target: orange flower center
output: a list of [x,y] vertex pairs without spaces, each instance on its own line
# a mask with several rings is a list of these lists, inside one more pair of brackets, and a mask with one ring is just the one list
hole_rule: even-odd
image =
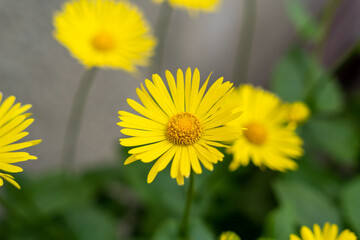
[[267,133],[266,129],[263,124],[253,122],[246,125],[245,128],[247,128],[247,130],[244,130],[244,135],[247,139],[250,142],[257,145],[261,145],[266,141],[267,137]]
[[93,37],[92,42],[93,47],[98,50],[101,51],[105,52],[110,50],[114,48],[115,46],[115,41],[113,35],[105,31],[101,31]]
[[199,140],[203,133],[203,129],[199,120],[196,116],[186,112],[182,112],[184,113],[179,113],[173,116],[169,121],[167,125],[167,137],[170,142],[177,145],[191,145],[195,143]]

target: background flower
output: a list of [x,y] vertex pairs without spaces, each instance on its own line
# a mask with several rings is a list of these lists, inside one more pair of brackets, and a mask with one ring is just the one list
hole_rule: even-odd
[[[174,7],[177,8],[181,8],[186,9],[190,11],[196,11],[211,12],[217,10],[220,4],[221,0],[168,0],[169,4]],[[157,3],[161,3],[165,0],[152,0]]]
[[74,0],[65,3],[61,12],[57,12],[54,17],[54,27],[55,25],[54,37],[61,43],[68,48],[72,55],[87,67],[105,67],[120,68],[127,71],[132,72],[136,71],[136,66],[146,66],[153,52],[156,41],[154,36],[152,36],[150,26],[144,18],[143,13],[133,4],[123,1],[119,2],[114,0]]
[[235,120],[228,124],[231,126],[237,126],[245,129],[242,136],[237,139],[228,150],[233,156],[233,160],[229,166],[232,171],[243,165],[247,166],[251,160],[257,166],[262,168],[267,167],[274,170],[284,171],[289,169],[292,170],[296,169],[297,165],[291,158],[295,158],[300,156],[304,153],[301,147],[302,141],[293,130],[285,125],[287,119],[286,118],[283,105],[277,96],[260,88],[255,88],[250,85],[241,85],[231,97],[228,104],[230,106],[238,105],[237,109],[241,109],[243,113],[242,117]]

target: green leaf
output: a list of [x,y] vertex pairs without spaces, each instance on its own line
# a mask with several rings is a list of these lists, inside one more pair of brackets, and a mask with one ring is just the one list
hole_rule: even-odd
[[314,19],[304,5],[304,2],[299,0],[287,0],[286,2],[285,0],[286,9],[290,19],[291,19],[298,34],[305,39],[312,42],[317,42],[319,39],[321,35],[322,30],[320,29],[319,25]]
[[352,122],[347,120],[338,119],[334,120],[323,120],[315,118],[308,122],[307,127],[307,131],[310,135],[314,142],[317,146],[328,153],[332,158],[340,163],[350,165],[355,163],[356,157],[358,152],[359,142],[359,136],[356,132],[356,128]]
[[304,99],[303,70],[299,68],[298,61],[298,55],[296,52],[292,52],[278,63],[273,74],[271,83],[271,87],[274,92],[284,100],[292,102],[297,100]]
[[351,225],[352,229],[356,232],[357,236],[360,236],[360,183],[360,179],[358,176],[358,178],[346,184],[341,195],[341,202],[343,210],[344,216],[349,224]]
[[[214,240],[215,236],[213,234],[201,219],[195,217],[195,218],[190,219],[189,229],[190,239],[212,240]],[[178,239],[178,237],[179,223],[172,219],[170,219],[166,221],[162,225],[156,232],[153,238],[153,240],[161,240]]]
[[79,208],[75,208],[70,211],[68,211],[65,217],[65,220],[68,226],[73,232],[78,240],[100,240],[98,239],[107,240],[111,240],[116,239],[116,227],[115,220],[111,217],[105,213],[90,206],[84,206]]
[[269,215],[266,222],[265,231],[265,235],[274,239],[281,240],[287,240],[289,239],[289,235],[295,231],[296,222],[295,220],[296,218],[293,211],[290,206],[285,205],[283,205],[278,208],[272,211]]
[[315,223],[322,225],[327,222],[335,223],[339,225],[341,223],[339,213],[331,200],[325,195],[317,189],[300,182],[294,181],[287,181],[283,180],[276,182],[275,186],[275,192],[277,197],[283,205],[290,208],[293,212],[297,223],[300,225],[311,226]]
[[320,88],[316,90],[315,97],[315,106],[317,110],[325,112],[339,112],[343,109],[344,105],[344,100],[343,95],[338,84],[335,79],[329,78],[327,81],[322,84],[321,84]]

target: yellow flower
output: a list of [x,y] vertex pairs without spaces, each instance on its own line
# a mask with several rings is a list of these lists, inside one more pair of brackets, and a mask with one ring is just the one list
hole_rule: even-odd
[[131,72],[135,72],[137,66],[144,66],[148,65],[148,60],[153,54],[153,50],[156,43],[155,39],[150,33],[150,26],[144,18],[143,13],[134,5],[124,1],[120,2],[113,0],[76,0],[64,4],[62,12],[57,12],[54,17],[54,24],[55,28],[54,37],[68,49],[74,57],[87,67],[104,67],[119,68]]
[[[195,11],[212,12],[218,9],[221,0],[168,0],[169,3],[172,7],[177,8],[181,8],[186,9],[190,11]],[[152,0],[157,3],[161,3],[165,0]]]
[[293,129],[286,126],[286,119],[283,105],[278,97],[271,93],[249,85],[243,85],[234,91],[229,101],[228,105],[238,104],[234,109],[241,109],[243,113],[242,117],[231,122],[228,126],[237,126],[245,129],[242,136],[239,137],[227,151],[233,154],[233,160],[229,167],[231,171],[236,170],[240,165],[248,166],[250,159],[257,166],[262,168],[267,167],[274,170],[284,171],[289,169],[293,170],[297,168],[297,163],[290,158],[300,157],[303,153],[302,147],[302,141],[296,134]]
[[310,115],[310,111],[306,104],[302,102],[298,101],[297,102],[286,104],[285,104],[287,119],[288,122],[296,125],[302,123],[306,121]]
[[19,143],[15,143],[29,134],[29,133],[23,131],[35,120],[28,117],[32,114],[25,112],[31,108],[30,104],[21,106],[20,102],[14,105],[16,99],[14,96],[10,96],[1,103],[2,97],[2,93],[0,93],[0,167],[0,186],[4,185],[2,179],[4,179],[16,187],[20,189],[19,184],[15,181],[13,176],[4,172],[12,173],[23,172],[22,168],[11,164],[30,160],[37,159],[37,157],[33,156],[26,152],[18,152],[18,150],[39,144],[42,140],[35,140]]
[[220,235],[219,240],[241,240],[239,236],[236,233],[229,231],[225,232],[224,232]]
[[313,229],[313,233],[308,227],[304,226],[300,229],[301,238],[293,234],[290,235],[290,240],[356,240],[357,238],[354,233],[348,230],[346,230],[342,231],[339,236],[338,233],[338,226],[335,224],[331,225],[328,223],[326,223],[323,228],[323,231],[318,224],[314,224]]
[[176,80],[170,72],[166,70],[166,76],[169,92],[160,76],[155,73],[152,77],[152,81],[146,79],[145,84],[147,91],[141,83],[141,88],[136,90],[142,105],[131,99],[126,100],[129,105],[142,116],[119,110],[120,121],[118,125],[124,128],[120,132],[131,137],[120,139],[120,145],[136,148],[129,150],[130,157],[125,161],[125,165],[140,160],[145,163],[156,161],[148,175],[147,182],[151,183],[159,172],[163,170],[172,161],[170,173],[171,177],[176,179],[179,185],[184,185],[184,177],[189,177],[191,169],[198,174],[202,173],[201,163],[207,170],[213,170],[213,164],[223,160],[224,155],[215,147],[226,147],[218,141],[230,141],[236,138],[239,132],[233,128],[223,125],[239,116],[241,113],[232,113],[231,108],[222,106],[226,99],[231,93],[233,89],[230,82],[223,83],[223,78],[218,79],[205,94],[210,75],[199,91],[200,75],[198,68],[193,73],[189,67],[184,75],[180,68],[177,72]]

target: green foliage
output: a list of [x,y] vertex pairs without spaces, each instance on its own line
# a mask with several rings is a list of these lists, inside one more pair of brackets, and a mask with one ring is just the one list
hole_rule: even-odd
[[318,189],[312,187],[302,182],[292,181],[288,181],[280,180],[275,183],[274,187],[276,195],[282,205],[289,209],[287,215],[292,211],[295,218],[296,223],[300,225],[311,226],[315,223],[317,223],[321,225],[327,222],[337,223],[335,224],[341,225],[341,220],[339,212],[334,203],[329,197],[324,194]]
[[308,123],[307,130],[314,142],[315,145],[331,155],[330,156],[334,159],[341,163],[352,165],[356,164],[356,158],[358,154],[359,146],[359,135],[355,132],[356,127],[353,122],[345,119],[336,119],[332,120],[324,119],[313,119]]
[[341,200],[343,212],[347,222],[349,223],[352,229],[356,232],[357,236],[360,236],[360,217],[359,219],[360,213],[360,178],[358,177],[345,185],[341,195]]
[[321,35],[322,30],[319,25],[311,14],[308,10],[304,5],[304,1],[298,0],[288,0],[284,2],[286,3],[285,4],[288,15],[294,26],[298,34],[306,40],[310,41],[311,42],[317,42],[319,39]]

